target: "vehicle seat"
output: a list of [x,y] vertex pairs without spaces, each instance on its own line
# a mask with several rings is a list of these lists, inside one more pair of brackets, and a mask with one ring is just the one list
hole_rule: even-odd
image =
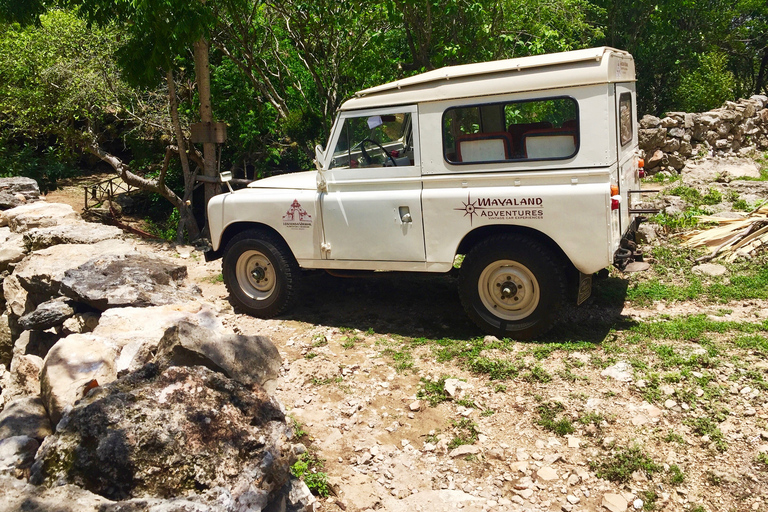
[[488,132],[462,135],[456,138],[457,162],[466,162],[501,161],[511,159],[512,155],[513,144],[511,135],[506,132]]
[[526,132],[523,136],[523,146],[525,153],[525,158],[533,159],[548,158],[563,158],[568,157],[574,154],[576,150],[577,140],[577,135],[575,130],[564,126],[561,128],[556,128],[533,130]]

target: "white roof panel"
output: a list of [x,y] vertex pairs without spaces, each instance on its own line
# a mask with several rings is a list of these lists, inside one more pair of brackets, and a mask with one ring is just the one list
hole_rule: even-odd
[[555,88],[603,83],[635,81],[635,71],[633,59],[629,53],[609,47],[587,49],[488,62],[445,67],[389,83],[359,91],[341,106],[340,110],[349,110],[410,103]]

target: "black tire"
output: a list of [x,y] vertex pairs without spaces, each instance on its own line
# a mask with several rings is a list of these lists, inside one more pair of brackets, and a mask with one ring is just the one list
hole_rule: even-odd
[[521,340],[527,340],[544,333],[552,327],[566,294],[566,282],[564,270],[557,257],[548,249],[533,239],[520,235],[497,235],[488,238],[477,244],[466,256],[461,266],[459,278],[459,291],[463,307],[469,316],[484,332],[500,337],[509,337]]
[[255,317],[270,318],[278,315],[289,309],[297,298],[301,275],[298,264],[288,248],[282,240],[272,234],[258,231],[246,231],[235,236],[226,246],[222,263],[222,271],[224,282],[230,295],[230,302],[236,307]]

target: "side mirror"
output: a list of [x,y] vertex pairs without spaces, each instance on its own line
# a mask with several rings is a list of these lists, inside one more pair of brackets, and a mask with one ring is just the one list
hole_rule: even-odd
[[230,171],[224,171],[219,173],[219,179],[221,183],[226,183],[228,189],[229,189],[230,193],[234,192],[229,182],[232,180],[232,172]]
[[322,146],[318,144],[318,145],[315,146],[315,158],[314,162],[317,169],[321,169],[322,167],[325,156],[324,150]]

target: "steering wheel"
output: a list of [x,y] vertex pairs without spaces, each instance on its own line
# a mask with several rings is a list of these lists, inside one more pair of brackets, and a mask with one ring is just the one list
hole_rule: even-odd
[[364,142],[369,142],[377,146],[389,159],[392,162],[393,166],[397,166],[397,163],[391,154],[379,143],[369,138],[365,138],[361,142],[355,146],[360,148],[362,155],[366,160],[370,162],[372,161],[370,157],[364,147]]

